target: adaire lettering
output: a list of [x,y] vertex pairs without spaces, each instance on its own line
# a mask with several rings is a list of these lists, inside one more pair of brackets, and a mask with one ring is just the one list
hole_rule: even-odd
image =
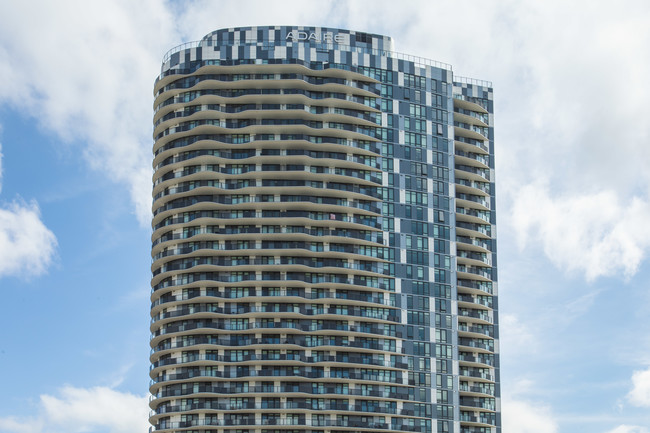
[[292,31],[287,34],[286,39],[294,41],[308,41],[320,42],[337,43],[341,44],[345,42],[345,36],[342,34],[333,34],[330,32],[322,34],[318,33],[309,33],[301,31]]

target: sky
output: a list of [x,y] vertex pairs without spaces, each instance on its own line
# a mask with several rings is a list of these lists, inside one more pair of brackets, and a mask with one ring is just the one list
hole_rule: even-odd
[[507,433],[650,433],[650,171],[650,3],[645,0],[608,2],[552,0],[414,1],[319,1],[120,1],[28,1],[0,3],[0,330],[0,433],[131,433],[148,431],[148,409],[151,166],[153,85],[166,50],[220,28],[254,25],[312,25],[345,28],[393,36],[397,51],[452,64],[456,74],[494,82],[503,431]]

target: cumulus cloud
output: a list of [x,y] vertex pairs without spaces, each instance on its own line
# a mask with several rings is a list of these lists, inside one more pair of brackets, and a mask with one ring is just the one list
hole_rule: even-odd
[[551,410],[547,405],[509,398],[502,398],[502,430],[511,433],[558,433],[558,425],[552,414]]
[[57,240],[55,236],[45,225],[41,220],[39,207],[35,201],[28,203],[16,201],[0,207],[0,277],[10,275],[24,277],[36,276],[45,273],[52,262],[56,252]]
[[530,243],[539,244],[547,256],[558,268],[571,272],[582,272],[589,281],[601,276],[609,276],[620,274],[629,277],[636,273],[650,246],[650,228],[646,223],[650,218],[650,199],[643,197],[635,197],[624,203],[613,190],[605,190],[591,194],[563,195],[553,195],[548,186],[541,183],[533,183],[521,187],[515,197],[512,215],[512,226],[518,234],[521,249]]
[[176,33],[170,27],[172,21],[164,5],[154,0],[139,2],[124,1],[89,3],[63,0],[55,3],[26,1],[14,3],[0,14],[0,56],[11,61],[0,63],[0,101],[37,119],[40,127],[79,147],[89,165],[108,178],[126,186],[140,221],[145,224],[150,220],[152,83],[159,72],[161,55],[172,45]]
[[74,433],[99,432],[112,433],[128,433],[145,432],[148,428],[148,406],[146,397],[121,392],[105,387],[81,388],[66,386],[59,391],[59,396],[41,395],[39,403],[39,414],[28,418],[20,418],[14,417],[0,418],[0,430],[6,433]]
[[592,7],[552,0],[547,2],[505,3],[501,16],[495,16],[493,23],[508,21],[510,30],[490,32],[497,38],[518,35],[502,45],[502,61],[489,63],[495,80],[497,136],[497,165],[501,227],[514,228],[521,248],[539,245],[547,257],[561,270],[581,274],[590,282],[601,276],[630,277],[637,272],[650,246],[650,235],[644,222],[650,218],[650,172],[646,169],[650,162],[650,152],[646,144],[650,135],[650,121],[643,116],[645,102],[650,96],[650,88],[643,78],[650,70],[648,58],[641,59],[635,53],[650,41],[648,3],[628,0],[625,7]]
[[627,396],[628,401],[634,406],[643,407],[650,407],[650,366],[645,370],[635,371],[632,376],[632,381],[633,387]]

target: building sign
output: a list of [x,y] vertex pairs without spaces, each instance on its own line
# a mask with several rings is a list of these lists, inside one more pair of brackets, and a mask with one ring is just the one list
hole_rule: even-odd
[[337,43],[341,44],[345,43],[345,34],[335,34],[335,35],[330,32],[322,34],[318,33],[309,33],[302,31],[292,31],[287,34],[286,40],[291,40],[295,42],[308,42],[312,41],[316,42]]

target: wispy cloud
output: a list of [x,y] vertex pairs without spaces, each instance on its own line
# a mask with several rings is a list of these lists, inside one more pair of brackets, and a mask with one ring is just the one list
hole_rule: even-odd
[[45,273],[55,257],[57,242],[55,235],[45,225],[41,220],[38,204],[34,201],[27,203],[20,201],[14,201],[5,205],[0,205],[0,277],[10,275],[28,278]]
[[521,321],[517,315],[513,314],[502,314],[500,318],[500,347],[501,351],[506,353],[510,356],[521,355],[529,356],[532,353],[536,353],[538,349],[538,337],[533,332],[529,324]]
[[624,424],[606,432],[607,433],[650,433],[650,430],[644,427],[640,426],[636,426]]
[[147,397],[121,392],[105,387],[80,388],[69,386],[65,386],[59,390],[59,396],[41,395],[38,407],[38,413],[30,417],[10,417],[0,418],[0,431],[7,433],[75,433],[90,432],[123,433],[145,432],[148,428],[148,410]]
[[[2,148],[2,144],[0,141],[0,193],[2,192],[3,176],[3,157]],[[0,125],[0,134],[2,131],[2,125]]]

